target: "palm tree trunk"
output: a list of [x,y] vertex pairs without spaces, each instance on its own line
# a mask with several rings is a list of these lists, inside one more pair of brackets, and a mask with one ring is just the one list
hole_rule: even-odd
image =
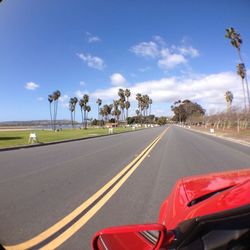
[[248,108],[250,112],[250,97],[248,84],[247,73],[246,74],[245,78],[246,88],[248,103]]
[[50,111],[50,115],[51,125],[52,130],[53,130],[52,117],[52,112],[51,105],[51,101],[49,104]]
[[87,129],[87,124],[86,115],[86,111],[84,111],[84,117],[85,125],[85,129]]
[[53,129],[55,132],[55,127],[56,113],[56,101],[54,101],[54,108],[53,121]]
[[82,123],[82,124],[84,128],[84,124],[83,113],[82,109],[81,107],[81,111]]
[[73,115],[71,110],[71,119],[72,129],[74,127],[73,122]]
[[240,52],[240,48],[237,49],[237,50],[239,58],[241,63],[244,63]]
[[[247,76],[247,71],[245,76],[246,90],[247,93],[248,107],[250,111],[250,101],[249,90]],[[237,50],[240,61],[240,62],[244,64],[240,51],[240,48],[237,49]],[[242,83],[244,91],[244,97],[245,99],[245,94],[244,83]],[[246,109],[246,102],[244,98],[245,104],[245,111]]]
[[75,110],[74,112],[74,120],[73,121],[75,127]]
[[57,99],[56,108],[56,113],[55,126],[56,127],[57,116],[58,108],[58,101]]
[[247,108],[245,107],[247,107],[246,104],[246,100],[245,89],[244,84],[244,80],[242,77],[242,86],[243,92],[244,102],[244,106],[245,112]]

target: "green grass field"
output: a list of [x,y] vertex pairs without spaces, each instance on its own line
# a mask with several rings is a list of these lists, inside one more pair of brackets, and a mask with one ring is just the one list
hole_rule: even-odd
[[[38,139],[38,143],[43,143],[59,141],[82,138],[97,136],[104,135],[108,134],[108,129],[106,128],[89,128],[86,130],[74,129],[67,129],[57,132],[46,130],[37,130],[15,131],[0,131],[0,148],[12,147],[15,146],[28,145],[29,137],[30,133],[32,132],[36,133]],[[114,128],[114,133],[120,133],[130,131],[133,129],[129,128]]]

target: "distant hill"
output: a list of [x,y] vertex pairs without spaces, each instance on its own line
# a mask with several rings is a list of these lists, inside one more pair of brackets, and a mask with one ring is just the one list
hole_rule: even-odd
[[[10,121],[0,122],[0,126],[44,126],[48,125],[48,127],[51,123],[51,121],[49,120],[34,120],[30,121]],[[64,119],[66,120],[57,120],[56,123],[58,125],[70,125],[72,121]],[[78,122],[75,123],[78,124]]]

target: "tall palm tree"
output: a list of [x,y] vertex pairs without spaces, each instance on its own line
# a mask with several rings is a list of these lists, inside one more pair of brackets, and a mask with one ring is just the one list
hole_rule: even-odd
[[[86,121],[89,119],[88,118],[88,114],[91,110],[91,108],[88,104],[86,107]],[[86,123],[86,127],[87,125],[87,121]]]
[[227,111],[230,112],[231,112],[232,103],[233,99],[233,95],[231,91],[226,91],[225,96],[225,97],[227,104]]
[[113,100],[113,109],[112,114],[116,119],[117,123],[119,123],[119,116],[121,115],[121,111],[119,110],[120,100]]
[[79,102],[80,110],[81,110],[82,124],[84,128],[84,123],[83,112],[84,104],[85,106],[83,99],[80,99]]
[[85,94],[82,99],[83,103],[84,118],[85,124],[84,128],[87,129],[87,114],[86,114],[88,111],[88,105],[87,105],[89,101],[89,96],[86,94]]
[[138,107],[139,111],[141,124],[142,124],[142,105],[143,107],[142,103],[143,105],[142,101],[142,97],[141,93],[137,93],[136,95],[136,99],[138,103]]
[[118,91],[118,96],[121,98],[119,99],[120,105],[119,103],[121,110],[121,114],[122,120],[124,120],[124,116],[125,102],[125,92],[124,90],[120,88]]
[[54,120],[53,118],[54,122],[54,130],[56,130],[56,123],[57,117],[58,105],[58,101],[61,95],[61,92],[59,90],[55,90],[57,91],[54,91],[52,97],[53,95],[54,107],[54,118],[53,116]]
[[105,116],[104,109],[102,108],[100,108],[99,115],[101,115],[102,119],[102,122]]
[[241,77],[242,83],[243,94],[244,102],[244,107],[245,111],[247,109],[246,100],[245,89],[244,84],[244,80],[246,76],[246,70],[244,64],[241,63],[237,65],[237,74]]
[[68,105],[71,116],[71,120],[72,128],[74,127],[73,117],[73,113],[75,109],[74,105],[74,101],[73,98],[70,98],[69,103],[69,107]]
[[102,104],[102,100],[98,98],[96,102],[98,106],[98,120],[100,120],[100,107]]
[[[226,33],[225,37],[230,39],[232,46],[234,46],[236,49],[237,50],[239,59],[241,63],[240,63],[245,70],[245,66],[241,55],[241,50],[240,52],[242,42],[243,42],[241,38],[240,34],[235,31],[233,27],[226,29]],[[244,80],[245,79],[246,88],[248,103],[248,107],[250,111],[250,97],[248,83],[247,75],[245,74]],[[242,77],[241,76],[243,84],[242,82],[242,84],[244,93],[244,97],[245,95],[244,81]]]
[[70,98],[69,105],[69,109],[71,113],[71,118],[72,126],[74,129],[75,121],[75,117],[76,105],[78,101],[77,97],[73,97],[75,98]]
[[103,110],[103,114],[106,122],[107,122],[109,114],[111,113],[111,106],[106,104],[105,104],[102,109]]
[[52,119],[53,121],[52,114],[52,106],[51,108],[53,100],[53,96],[50,94],[49,96],[48,94],[49,107],[50,113],[51,127],[53,131],[53,124]]
[[128,117],[128,110],[130,107],[130,102],[128,101],[125,102],[126,116],[126,120]]
[[130,107],[130,105],[129,98],[131,94],[131,91],[129,89],[125,89],[124,94],[126,98],[125,109],[126,107],[126,118],[128,118],[128,110]]

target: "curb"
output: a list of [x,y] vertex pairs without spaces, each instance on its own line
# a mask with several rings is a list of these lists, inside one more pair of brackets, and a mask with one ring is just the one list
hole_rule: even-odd
[[239,140],[233,138],[222,136],[223,135],[212,134],[208,132],[201,131],[191,128],[181,127],[186,129],[189,130],[190,130],[194,132],[205,134],[211,136],[212,136],[228,141],[240,144],[246,146],[250,147],[250,143],[245,141]]
[[[135,132],[140,131],[145,129],[141,129],[139,130],[135,130],[120,132],[118,133],[108,134],[93,136],[79,138],[73,139],[71,139],[59,141],[50,142],[42,143],[27,145],[13,146],[15,147],[0,148],[0,152],[3,151],[10,151],[14,150],[30,148],[35,147],[39,147],[51,145],[64,143],[71,142],[79,141],[84,140],[98,138],[108,136],[113,136],[125,133]],[[1,250],[1,247],[0,249]]]

